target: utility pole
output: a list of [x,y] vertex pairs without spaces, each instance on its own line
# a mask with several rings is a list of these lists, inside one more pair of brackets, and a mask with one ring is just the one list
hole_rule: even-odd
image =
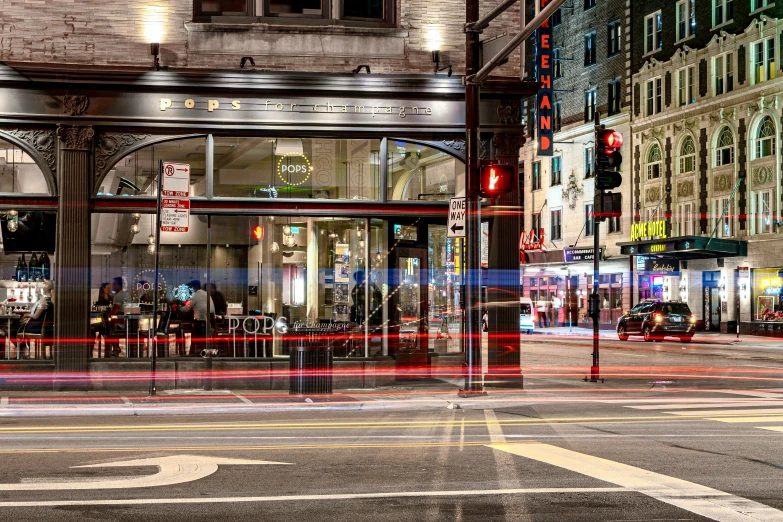
[[[481,331],[479,323],[480,302],[480,228],[478,188],[479,180],[479,131],[480,87],[479,83],[466,82],[465,87],[466,155],[466,177],[465,186],[466,206],[465,225],[466,229],[465,248],[465,267],[466,284],[465,288],[466,342],[465,346],[467,369],[464,389],[460,390],[459,395],[466,396],[484,393],[481,375],[481,352],[482,346]],[[466,0],[466,77],[475,74],[479,68],[479,38],[480,30],[469,30],[470,25],[479,20],[479,0]]]

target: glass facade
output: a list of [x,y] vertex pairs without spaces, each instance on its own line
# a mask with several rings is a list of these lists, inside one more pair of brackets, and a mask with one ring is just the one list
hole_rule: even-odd
[[752,276],[751,286],[752,312],[752,321],[777,322],[783,322],[783,268],[760,268],[751,270]]

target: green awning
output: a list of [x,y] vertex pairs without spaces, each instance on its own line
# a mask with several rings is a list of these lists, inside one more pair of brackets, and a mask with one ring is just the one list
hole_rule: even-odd
[[619,243],[622,255],[633,256],[640,255],[682,260],[722,258],[730,257],[747,256],[747,242],[743,241],[695,236],[681,236],[675,238]]

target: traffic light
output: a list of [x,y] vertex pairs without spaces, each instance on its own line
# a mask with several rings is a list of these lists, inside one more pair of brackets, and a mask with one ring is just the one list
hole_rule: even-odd
[[618,172],[622,163],[622,156],[618,150],[623,144],[623,135],[612,129],[602,129],[596,131],[596,190],[610,190],[619,187],[622,182],[622,175]]
[[496,198],[503,194],[511,191],[513,186],[512,184],[515,176],[517,175],[516,166],[511,164],[489,164],[481,167],[480,174],[480,193],[481,197],[490,198]]

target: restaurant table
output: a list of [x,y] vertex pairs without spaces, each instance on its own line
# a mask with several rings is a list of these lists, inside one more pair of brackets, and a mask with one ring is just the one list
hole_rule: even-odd
[[[140,345],[142,340],[140,331],[141,331],[140,325],[144,319],[149,319],[151,324],[153,321],[153,316],[141,313],[136,314],[129,314],[113,315],[111,319],[116,319],[123,320],[125,323],[126,358],[130,358],[130,325],[132,320],[136,320],[138,325],[136,329],[136,337],[137,357],[141,357]],[[147,338],[151,339],[154,328],[152,325],[151,327],[147,329]]]
[[12,334],[11,331],[11,321],[19,319],[21,315],[15,314],[4,314],[0,316],[0,320],[5,319],[7,323],[6,334],[5,347],[5,351],[6,359],[10,359],[10,346],[11,342],[10,339]]

